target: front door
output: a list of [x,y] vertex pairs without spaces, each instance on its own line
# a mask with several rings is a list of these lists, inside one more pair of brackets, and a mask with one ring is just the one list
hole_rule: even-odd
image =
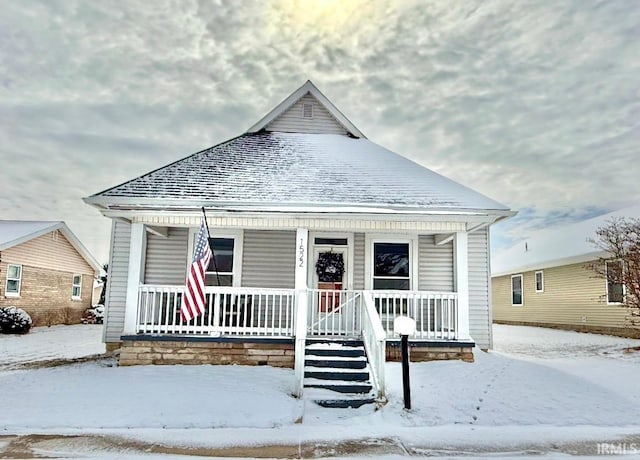
[[313,288],[318,289],[318,308],[321,313],[329,313],[339,309],[341,302],[341,291],[347,288],[348,258],[348,254],[347,247],[341,246],[334,246],[330,247],[316,246],[313,253],[314,266],[313,283]]

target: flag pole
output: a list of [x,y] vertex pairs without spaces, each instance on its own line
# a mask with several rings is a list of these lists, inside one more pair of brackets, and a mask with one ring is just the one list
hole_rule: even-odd
[[204,206],[202,206],[201,209],[202,211],[207,232],[207,244],[209,244],[211,250],[214,267],[216,274],[217,285],[221,287],[215,255],[213,247],[211,247],[209,240],[211,238],[209,229],[205,210]]

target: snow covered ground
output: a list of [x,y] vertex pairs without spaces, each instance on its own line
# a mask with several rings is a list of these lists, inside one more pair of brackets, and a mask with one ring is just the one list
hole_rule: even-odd
[[0,370],[43,361],[73,359],[102,354],[106,351],[102,339],[102,325],[81,325],[60,325],[48,327],[35,327],[26,335],[0,335]]
[[[628,450],[640,447],[640,353],[623,351],[640,345],[640,341],[562,331],[511,326],[495,326],[495,353],[475,352],[476,363],[450,362],[415,363],[411,365],[412,411],[403,411],[401,369],[398,363],[387,363],[388,404],[378,411],[371,407],[347,410],[321,408],[310,401],[292,398],[294,376],[291,370],[262,367],[228,366],[159,366],[119,367],[110,359],[51,368],[0,370],[0,387],[12,389],[12,399],[18,403],[5,405],[0,413],[0,458],[9,445],[24,435],[42,434],[71,435],[75,438],[44,437],[33,440],[33,453],[98,456],[128,453],[136,458],[146,452],[178,453],[175,449],[187,449],[193,455],[212,449],[266,445],[279,446],[277,451],[255,450],[252,455],[290,456],[289,448],[312,455],[337,455],[362,454],[373,450],[388,455],[447,455],[460,452],[567,453],[597,454],[597,442],[625,442]],[[74,349],[72,343],[82,335],[75,330],[60,338],[59,350]],[[2,355],[3,361],[15,363],[18,358]],[[53,350],[41,353],[44,357],[55,355]],[[39,336],[28,334],[22,343]],[[33,358],[33,351],[24,355]]]

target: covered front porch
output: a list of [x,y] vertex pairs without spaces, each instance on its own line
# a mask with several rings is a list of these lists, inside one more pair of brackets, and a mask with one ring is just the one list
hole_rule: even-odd
[[[217,245],[218,265],[215,273],[207,272],[206,305],[204,314],[185,324],[179,314],[185,287],[181,284],[192,250],[194,227],[161,228],[141,223],[130,224],[128,275],[122,337],[126,349],[120,363],[206,362],[215,363],[270,364],[295,367],[301,394],[305,363],[305,346],[320,340],[360,341],[365,349],[372,381],[378,394],[384,395],[384,361],[394,357],[393,344],[400,339],[393,331],[394,320],[399,316],[409,316],[416,321],[416,332],[410,339],[416,356],[431,359],[464,358],[474,344],[470,336],[468,234],[466,224],[447,225],[430,222],[422,227],[445,227],[449,233],[406,232],[359,232],[311,231],[304,227],[292,231],[252,229],[212,229],[211,243]],[[319,259],[339,259],[344,268],[330,284],[318,274]],[[178,242],[182,247],[184,262],[175,263]],[[175,283],[157,283],[166,279],[176,279]],[[450,289],[427,289],[433,285]]]

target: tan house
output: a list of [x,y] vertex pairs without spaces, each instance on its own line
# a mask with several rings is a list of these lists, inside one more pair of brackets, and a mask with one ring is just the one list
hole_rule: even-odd
[[[633,337],[640,337],[640,329],[629,326],[627,319],[629,311],[622,303],[623,286],[596,275],[588,265],[608,256],[588,242],[588,238],[594,238],[596,230],[613,217],[640,217],[640,206],[627,208],[577,223],[536,232],[524,241],[492,257],[492,314],[494,323],[540,326],[602,333]],[[620,261],[606,261],[606,270],[620,270]]]
[[35,325],[46,325],[62,323],[78,323],[85,309],[91,305],[94,279],[101,267],[63,221],[0,221],[0,306],[15,306],[23,309],[31,315]]
[[[382,147],[369,140],[310,82],[305,83],[245,133],[85,199],[113,221],[105,320],[105,341],[112,347],[121,346],[120,364],[209,363],[262,364],[295,367],[299,394],[315,387],[346,393],[384,395],[384,361],[397,358],[399,336],[392,331],[395,317],[410,315],[416,322],[416,333],[411,337],[412,359],[473,359],[472,346],[490,347],[488,240],[490,224],[513,214],[507,207]],[[205,208],[214,257],[206,275],[206,313],[185,323],[179,314],[186,273],[193,256],[194,241]],[[348,373],[339,370],[349,365]]]

